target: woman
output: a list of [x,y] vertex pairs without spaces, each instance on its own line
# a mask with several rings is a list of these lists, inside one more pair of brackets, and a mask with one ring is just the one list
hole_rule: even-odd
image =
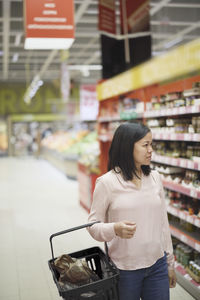
[[108,172],[97,179],[93,197],[93,201],[89,218],[89,222],[96,221],[102,222],[95,224],[88,229],[93,238],[98,241],[107,242],[109,255],[120,271],[119,288],[120,300],[167,300],[169,299],[169,287],[174,287],[176,283],[176,278],[174,270],[174,261],[173,250],[166,209],[165,204],[164,193],[159,173],[150,169],[150,164],[152,152],[152,135],[150,129],[143,124],[131,123],[124,123],[118,127],[114,135],[109,152]]

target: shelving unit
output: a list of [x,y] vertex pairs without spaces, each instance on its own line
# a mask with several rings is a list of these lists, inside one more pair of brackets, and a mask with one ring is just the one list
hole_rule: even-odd
[[145,111],[144,113],[144,117],[147,118],[155,118],[167,116],[183,115],[188,114],[195,114],[200,113],[200,106],[198,105],[194,106],[180,107],[175,108],[171,108],[163,109],[155,111],[156,110]]
[[[151,119],[159,120],[163,118],[183,118],[195,116],[200,116],[200,106],[197,100],[198,104],[178,107],[170,107],[153,110],[147,110],[148,104],[153,96],[159,97],[169,93],[182,92],[193,87],[194,82],[200,82],[200,77],[199,73],[200,67],[200,59],[197,59],[200,51],[200,39],[177,48],[165,55],[154,59],[110,79],[102,82],[97,87],[99,106],[98,128],[99,136],[99,142],[101,151],[100,158],[100,169],[102,174],[107,171],[108,153],[114,130],[108,130],[115,123],[125,121],[116,114],[113,116],[111,107],[115,106],[115,112],[120,101],[121,97],[129,97],[135,99],[140,99],[144,104],[144,113],[136,114],[131,120],[147,123]],[[165,130],[165,128],[157,130],[152,129],[153,139],[162,142],[186,142],[194,145],[200,142],[200,132],[174,132]],[[182,171],[187,170],[200,171],[200,161],[190,159],[183,157],[172,157],[162,154],[154,153],[152,162],[162,165],[181,168]],[[179,283],[185,287],[196,299],[200,299],[200,285],[194,281],[180,264],[176,263],[176,270]],[[191,185],[177,183],[171,180],[163,179],[163,185],[168,190],[175,191],[193,198],[194,199],[200,200],[200,189]],[[171,234],[179,240],[199,252],[200,252],[200,239],[185,231],[175,224],[170,224]],[[197,216],[191,215],[186,211],[182,211],[172,206],[168,206],[168,212],[172,215],[199,228],[200,228],[200,220]]]
[[157,132],[159,133],[153,133],[153,139],[156,140],[161,140],[178,141],[197,142],[200,142],[200,134],[198,133],[163,133]]
[[173,181],[169,181],[163,180],[163,186],[166,188],[180,193],[191,197],[193,198],[200,199],[200,190],[198,190],[194,188],[186,187],[180,184],[172,182]]
[[188,168],[186,169],[196,170],[200,171],[200,160],[199,162],[190,160],[191,159],[178,158],[174,158],[166,156],[160,155],[153,153],[152,162],[165,164],[167,165],[174,166],[182,168]]
[[197,234],[189,234],[183,231],[183,229],[177,228],[177,224],[175,228],[175,225],[173,224],[172,226],[170,223],[170,230],[172,235],[181,241],[195,250],[199,252],[200,250],[200,240],[197,239]]
[[193,280],[183,267],[182,265],[176,262],[175,263],[175,267],[177,278],[178,281],[180,285],[181,285],[191,294],[196,298],[194,299],[200,299],[200,291],[199,293],[200,288],[200,284],[199,284],[194,280]]
[[179,218],[182,220],[183,220],[189,223],[194,225],[199,228],[200,228],[200,218],[196,217],[198,216],[190,215],[187,211],[183,211],[176,208],[172,206],[168,205],[167,208],[168,213],[170,213],[170,214]]
[[[199,234],[200,222],[200,218],[194,215],[190,215],[188,211],[181,210],[169,205],[167,208],[168,213],[173,216],[184,222],[192,224],[196,229],[195,233],[185,231],[178,223],[174,223],[170,221],[170,228],[171,234],[181,242],[199,252],[200,252],[200,238]],[[200,116],[200,109],[199,104],[195,106],[186,106],[156,110],[144,111],[144,118],[147,120],[158,120],[170,118],[173,120],[184,118],[191,118],[194,116]],[[172,132],[172,128],[165,128],[160,127],[156,128],[152,128],[153,134],[153,140],[167,143],[175,143],[184,142],[194,146],[200,141],[200,133],[196,132]],[[194,160],[181,157],[170,157],[163,153],[163,155],[154,152],[152,162],[156,164],[163,165],[170,168],[170,166],[180,168],[182,171],[187,170],[191,170],[196,172],[200,172],[200,162],[197,156]],[[178,183],[174,180],[169,179],[169,175],[165,178],[163,175],[163,185],[165,189],[176,192],[190,197],[194,199],[200,200],[200,189],[198,186],[194,187],[192,183]],[[178,281],[192,295],[197,299],[200,299],[200,284],[195,281],[188,273],[189,271],[184,269],[183,265],[176,263],[176,270]],[[163,91],[167,92],[167,90],[163,87]],[[158,98],[163,94],[157,94]],[[172,88],[171,91],[176,92]],[[178,89],[178,92],[183,90]],[[191,77],[190,82],[191,84]]]

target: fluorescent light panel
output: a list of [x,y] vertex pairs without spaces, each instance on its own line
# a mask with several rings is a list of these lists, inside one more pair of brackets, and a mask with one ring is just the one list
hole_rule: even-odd
[[70,38],[26,38],[24,48],[27,49],[65,49],[69,49],[72,45],[74,41],[74,39]]
[[82,69],[86,70],[84,69],[91,70],[100,70],[102,69],[102,65],[68,65],[69,70],[84,70]]
[[19,53],[14,53],[13,57],[12,58],[12,62],[14,62],[14,63],[18,61],[19,55]]

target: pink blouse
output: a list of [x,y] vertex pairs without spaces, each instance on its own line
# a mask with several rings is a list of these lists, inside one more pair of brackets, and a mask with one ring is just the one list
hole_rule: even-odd
[[[90,214],[88,220],[89,222],[98,221],[102,222],[92,225],[88,230],[93,238],[98,241],[107,242],[109,251],[109,256],[119,269],[126,270],[134,270],[149,267],[154,264],[157,260],[163,256],[165,251],[167,254],[168,267],[174,268],[174,261],[173,250],[166,209],[163,188],[160,176],[157,171],[151,171],[149,176],[142,175],[141,187],[137,188],[131,181],[125,181],[121,174],[117,174],[112,170],[97,179],[93,197],[93,201]],[[114,226],[114,222],[126,221],[135,222],[137,226],[134,236],[130,239],[123,239],[115,235]]]

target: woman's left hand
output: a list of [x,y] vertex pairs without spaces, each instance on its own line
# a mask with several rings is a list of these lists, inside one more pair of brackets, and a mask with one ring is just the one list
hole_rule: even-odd
[[176,280],[177,282],[176,275],[174,269],[169,269],[168,272],[169,280],[169,284],[170,288],[174,288],[176,285]]

